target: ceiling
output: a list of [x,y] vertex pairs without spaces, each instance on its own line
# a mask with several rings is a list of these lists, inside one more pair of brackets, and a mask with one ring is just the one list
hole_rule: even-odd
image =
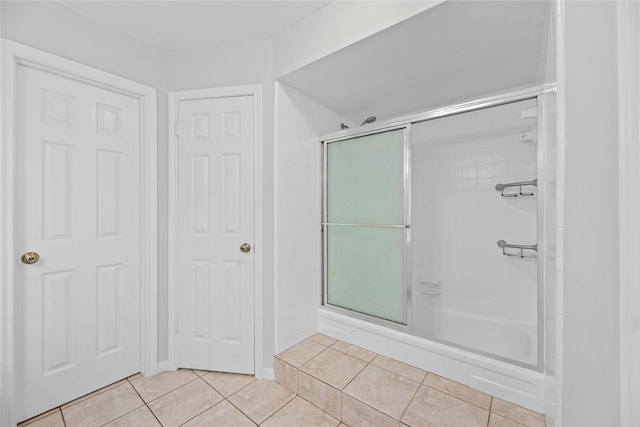
[[193,48],[234,43],[271,38],[330,3],[330,1],[175,1],[108,1],[60,1],[59,3],[108,28],[160,49],[172,49]]
[[405,21],[291,73],[279,79],[336,111],[358,124],[368,116],[377,116],[379,120],[395,117],[540,82],[543,76],[549,6],[549,1],[447,1]]
[[[365,117],[376,116],[382,120],[543,81],[543,75],[550,2],[534,0],[502,1],[458,1],[445,2],[400,23],[284,76],[279,79],[341,114],[353,124],[361,122]],[[58,3],[112,30],[160,49],[195,48],[271,38],[332,2],[328,1],[247,1],[191,0],[155,1],[67,1]]]

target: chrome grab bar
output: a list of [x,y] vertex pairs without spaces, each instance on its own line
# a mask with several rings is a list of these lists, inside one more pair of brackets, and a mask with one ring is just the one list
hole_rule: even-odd
[[[524,245],[510,244],[503,240],[497,240],[497,246],[503,249],[503,255],[510,256],[518,256],[521,258],[537,258],[537,244],[529,245]],[[506,249],[514,249],[519,250],[516,252],[510,252]],[[536,253],[530,254],[524,252],[526,251],[532,251]]]
[[[537,178],[530,181],[517,182],[504,184],[500,183],[495,186],[496,191],[501,192],[501,197],[508,197],[529,196],[533,196],[534,194],[533,192],[525,193],[522,192],[522,186],[532,186],[537,187]],[[504,194],[504,190],[511,187],[520,187],[518,193],[508,194]]]

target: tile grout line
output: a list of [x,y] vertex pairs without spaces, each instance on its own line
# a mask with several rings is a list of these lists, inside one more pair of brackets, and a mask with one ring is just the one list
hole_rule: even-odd
[[[299,367],[297,368],[299,369],[304,365],[317,357],[321,354],[327,351],[330,347],[322,346],[325,347],[324,349],[307,360],[305,362],[301,363]],[[318,344],[320,345],[322,345],[323,344]],[[315,343],[317,344],[319,343]]]
[[[353,378],[343,387],[340,389],[334,386],[319,378],[318,378],[314,375],[305,371],[300,368],[294,368],[298,371],[301,372],[322,383],[336,390],[341,393],[368,365],[367,363],[361,370],[357,372]],[[298,395],[297,391],[295,395]],[[361,359],[357,359],[360,360],[361,362]]]
[[[187,423],[197,417],[201,415],[205,412],[225,401],[237,409],[250,420],[253,422],[253,419],[246,414],[225,397],[224,394],[217,390],[214,386],[204,379],[203,377],[214,371],[207,371],[208,373],[202,376],[198,376],[198,378],[203,379],[204,382],[217,393],[222,397],[222,399],[203,411],[181,424],[179,425],[181,426]],[[256,381],[255,375],[254,380],[230,394],[228,397],[234,395],[240,391]]]
[[491,401],[489,407],[489,413],[486,424],[486,427],[489,427],[489,425],[491,421],[491,414],[492,416],[491,408],[490,410],[493,401],[493,397],[492,396]]
[[[340,393],[340,417],[336,419],[340,420],[339,424],[341,423],[342,415],[342,391],[326,383],[321,380],[317,379],[311,375],[310,375],[303,371],[301,371],[296,368],[297,372],[301,372],[306,375],[310,376],[311,378],[315,379],[323,384],[327,385],[327,386],[332,388]],[[320,407],[313,402],[308,400],[305,398],[301,396],[296,392],[296,396],[299,397],[306,402],[310,403],[313,406],[334,418],[336,418],[331,414],[329,413],[324,409]]]
[[339,390],[341,393],[359,376],[370,364],[371,363],[367,363],[364,367],[355,374],[352,379],[347,382],[347,384]]
[[308,337],[307,339],[316,343],[324,346],[328,348],[332,347],[335,343],[336,342],[340,341],[339,340],[335,340],[334,342],[329,345],[324,344],[319,342],[315,340],[311,337]]
[[131,413],[132,412],[145,406],[146,406],[142,400],[143,404],[135,408],[112,419],[100,425],[100,427],[102,427],[106,425]]
[[426,373],[425,374],[424,378],[419,382],[418,382],[413,379],[384,367],[371,363],[369,364],[377,368],[384,370],[397,376],[421,385],[423,385],[423,382],[429,372],[421,369],[419,368],[415,368],[421,370]]
[[[505,414],[503,414],[493,411],[493,404],[495,399],[500,399],[493,396],[492,395],[491,413],[494,413],[499,416],[509,420],[525,427],[531,427],[527,424],[521,423],[520,421],[516,420]],[[515,406],[522,408],[527,411],[531,412],[538,415],[542,415],[543,417],[544,426],[546,426],[546,419],[544,418],[545,414],[541,414],[531,410],[527,408],[521,407],[518,405],[507,402],[508,403]]]
[[[501,414],[497,412],[493,411],[493,407],[494,401],[496,398],[495,396],[491,396],[492,398],[490,408],[490,416],[491,418],[491,414],[495,414],[506,419],[525,427],[530,427],[526,424],[521,423],[518,421],[513,419],[506,415]],[[546,419],[544,425],[546,426]],[[523,408],[527,410],[529,409],[525,408]]]
[[297,396],[295,393],[294,396],[277,409],[270,415],[264,420],[260,423],[257,425],[261,425],[274,415],[274,414],[278,412],[286,406],[296,398]]
[[[17,427],[27,427],[32,424],[39,420],[55,414],[55,411],[60,409],[60,407],[55,407],[51,409],[42,413],[29,418],[22,421],[17,424]],[[49,414],[47,415],[45,417],[45,414]]]
[[300,397],[296,394],[293,399],[290,400],[284,405],[280,408],[275,411],[259,424],[258,425],[260,426],[264,424],[278,412],[286,406],[291,402],[297,397]]
[[[420,385],[430,389],[446,395],[479,408],[489,412],[492,412],[490,408],[491,408],[491,403],[489,408],[486,408],[474,403],[461,398],[461,397],[457,396],[446,391],[441,390],[425,384],[421,383]],[[493,396],[486,393],[483,394],[487,394],[491,399],[492,403],[494,397]],[[475,389],[471,389],[482,393],[484,393],[480,391]]]
[[59,407],[61,411],[63,406],[71,407],[83,402],[87,400],[100,395],[117,387],[116,384],[122,382],[124,385],[124,381],[129,378],[125,378],[116,381],[98,389],[72,400],[72,401],[61,404]]
[[[401,423],[402,423],[402,419],[406,413],[409,407],[410,407],[418,393],[423,385],[422,383],[419,383],[417,388],[412,397],[409,401],[407,405],[401,414],[399,419],[397,420]],[[425,377],[426,379],[426,374]]]
[[[226,398],[224,399],[242,414],[246,417],[253,423],[256,425],[260,425],[259,424],[254,422],[253,418],[252,418],[247,414],[240,408],[231,401]],[[231,394],[229,397],[232,396]],[[234,392],[233,394],[235,394]]]
[[[230,400],[227,398],[236,394],[245,388],[257,381],[259,380],[255,378],[252,382],[244,386],[231,394],[227,397],[224,398],[227,402],[235,408],[257,426],[258,426],[263,423],[258,423],[254,422],[253,418],[252,418],[240,408],[236,405]],[[278,411],[287,404],[293,399],[288,400],[283,406],[277,409],[274,413]],[[294,393],[294,399],[297,395],[297,393]],[[271,417],[272,413],[267,419]],[[274,383],[279,384],[275,382],[274,380]],[[285,389],[287,388],[283,386]],[[266,419],[262,422],[266,421]]]
[[489,406],[489,416],[487,422],[487,427],[488,427],[491,421],[491,415],[493,414],[492,409],[494,397],[490,395],[491,397],[490,403]]
[[341,419],[338,419],[324,410],[324,409],[320,408],[311,402],[307,400],[300,396],[296,393],[293,398],[280,408],[274,412],[261,423],[259,424],[260,426],[264,424],[265,423],[286,406],[293,402],[296,398],[299,398],[305,402],[306,402],[321,411],[325,414],[338,421],[338,425],[337,423],[335,427],[336,427],[342,423]]
[[[333,346],[327,347],[346,355],[350,356],[368,364],[371,364],[379,354],[355,345],[342,341],[339,340],[335,343],[331,345]],[[341,342],[350,345],[354,347],[360,348],[366,351],[368,351],[376,355],[369,361],[362,359],[361,358],[338,349],[333,347],[338,342]]]
[[331,347],[324,346],[326,345],[321,344],[307,338],[289,348],[285,350],[277,355],[274,355],[274,357],[279,359],[280,361],[291,364],[291,363],[287,362],[279,356],[285,353],[294,347],[301,343],[305,341],[309,341],[313,342],[313,343],[321,346],[325,348],[308,359],[301,363],[299,367],[297,367],[298,369],[302,366],[310,361]]
[[68,427],[67,426],[63,411],[62,412],[62,408],[60,405],[58,408],[59,412],[60,412],[64,427]]
[[[197,374],[193,373],[197,376],[194,378],[158,396],[148,402],[146,402],[144,398],[138,393],[138,395],[142,398],[143,402],[147,403],[150,403],[174,391],[201,378]],[[135,386],[131,383],[130,383],[134,389],[135,389]],[[164,371],[167,372],[176,372],[174,371]],[[179,369],[186,370],[190,370],[181,368]],[[137,393],[137,388],[136,391]]]
[[[202,379],[205,383],[207,385],[211,388],[223,398],[223,400],[226,399],[222,392],[216,389],[214,386],[204,379],[205,376],[209,374],[206,374],[202,376],[198,376],[198,378]],[[213,406],[215,406],[214,404]],[[216,404],[217,406],[217,403]]]
[[222,402],[226,400],[222,395],[223,399],[219,401],[200,412],[195,415],[187,420],[180,424],[178,425],[181,426],[182,426],[186,424],[192,420],[198,417],[209,410],[213,408]]
[[163,426],[162,422],[161,422],[145,400],[140,394],[133,384],[128,377],[127,380],[138,396],[139,396],[143,403],[147,408],[152,415],[157,421],[159,423],[161,427]]
[[[513,419],[505,415],[495,412],[491,411],[493,412],[490,412],[490,417],[493,413],[494,414],[512,422],[518,425],[518,426],[527,427],[533,427],[528,424],[524,424],[519,421]],[[546,419],[544,425],[546,426]]]
[[[393,360],[413,368],[418,369],[425,372],[425,377],[419,382],[407,376],[391,370],[388,368],[372,363],[376,360],[377,356],[387,357],[363,348],[363,350],[371,352],[375,355],[371,361],[367,361],[358,357],[335,348],[333,346],[329,348],[331,348],[336,351],[359,360],[367,364],[367,365],[371,365],[389,372],[401,377],[412,381],[422,385],[424,380],[429,373],[429,371],[426,371],[420,368],[409,365],[403,362],[398,361],[395,359],[389,358],[387,359]],[[336,342],[343,342],[347,344],[351,345],[355,347],[362,348],[339,340]]]
[[[231,404],[224,395],[220,392],[203,378],[207,374],[200,376],[194,372],[194,374],[198,377],[164,394],[160,396],[153,400],[154,401],[161,397],[166,395],[199,379],[201,380],[208,386],[222,397],[222,399],[214,404],[208,407],[204,410],[200,412],[180,425],[181,426],[187,423],[222,402],[226,401]],[[235,392],[229,396],[234,394],[243,389],[254,382],[255,380],[239,389]],[[246,416],[253,422],[253,421],[248,415],[241,411],[240,412]],[[163,425],[156,416],[162,427]],[[155,417],[155,413],[149,408],[154,415]],[[208,371],[209,374],[214,371]]]
[[346,393],[342,392],[340,393],[345,394],[350,398],[364,405],[385,416],[394,420],[398,421],[400,425],[401,421],[388,414],[380,409],[374,407],[369,404],[364,402],[356,397]]

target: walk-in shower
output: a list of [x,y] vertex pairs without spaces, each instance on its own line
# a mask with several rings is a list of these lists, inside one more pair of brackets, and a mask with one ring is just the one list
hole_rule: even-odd
[[539,141],[540,89],[496,97],[415,115],[382,124],[373,129],[346,131],[323,141],[323,305],[328,310],[512,365],[541,371],[543,359],[543,289],[541,253],[544,181],[539,179],[543,149]]

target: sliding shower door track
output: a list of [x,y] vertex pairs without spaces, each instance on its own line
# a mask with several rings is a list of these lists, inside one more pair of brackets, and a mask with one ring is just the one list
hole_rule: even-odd
[[325,226],[350,226],[363,227],[386,228],[410,228],[410,225],[395,225],[377,224],[373,224],[351,223],[337,223],[323,222],[322,225]]

